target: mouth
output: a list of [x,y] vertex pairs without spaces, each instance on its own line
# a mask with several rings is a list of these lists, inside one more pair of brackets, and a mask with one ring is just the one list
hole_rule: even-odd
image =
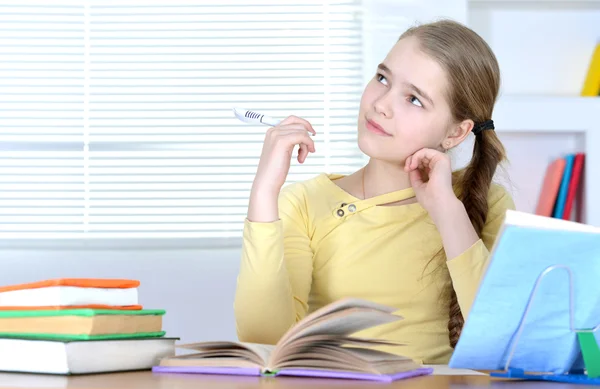
[[390,134],[385,131],[384,131],[382,127],[376,123],[368,119],[367,118],[366,125],[367,130],[377,135],[384,136],[391,136],[391,134]]

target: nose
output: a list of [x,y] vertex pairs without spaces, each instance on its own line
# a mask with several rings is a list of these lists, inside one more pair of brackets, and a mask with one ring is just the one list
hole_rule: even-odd
[[374,105],[374,111],[386,118],[392,118],[393,112],[391,103],[390,94],[388,93],[384,93],[375,100]]

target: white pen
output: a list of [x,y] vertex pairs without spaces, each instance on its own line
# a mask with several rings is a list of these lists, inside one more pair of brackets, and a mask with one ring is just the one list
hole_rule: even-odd
[[[233,110],[236,117],[240,120],[247,123],[254,124],[264,124],[270,126],[276,126],[280,121],[266,115],[252,111],[236,107]],[[310,131],[309,134],[310,136],[314,136]]]

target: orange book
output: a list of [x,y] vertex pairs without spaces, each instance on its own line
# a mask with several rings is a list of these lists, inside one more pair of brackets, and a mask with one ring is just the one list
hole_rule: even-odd
[[120,306],[116,306],[96,304],[87,304],[89,305],[53,306],[0,306],[0,311],[23,310],[61,310],[84,309],[100,309],[107,310],[105,309],[122,310],[142,310],[144,306],[140,305]]
[[0,292],[19,290],[40,288],[56,286],[66,286],[88,288],[133,288],[139,286],[139,281],[124,279],[107,279],[85,278],[60,278],[58,279],[52,279],[29,283],[19,284],[0,287]]
[[558,194],[566,164],[566,160],[563,158],[555,160],[548,166],[541,189],[535,213],[537,215],[551,217]]
[[124,279],[69,278],[62,278],[0,287],[0,310],[52,310],[82,308],[90,308],[127,309],[138,310],[142,308],[138,301],[138,291],[139,281]]

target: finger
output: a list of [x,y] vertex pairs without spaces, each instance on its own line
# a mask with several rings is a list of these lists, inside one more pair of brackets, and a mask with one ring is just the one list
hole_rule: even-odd
[[411,170],[418,169],[421,164],[424,157],[424,151],[425,150],[421,149],[414,154],[411,159],[411,163],[410,168]]
[[315,135],[317,133],[316,132],[312,126],[307,120],[291,115],[286,118],[279,123],[278,126],[289,124],[302,124],[307,130]]
[[297,131],[279,135],[282,142],[289,146],[297,144],[305,144],[310,152],[315,152],[314,141],[311,139],[306,131]]
[[410,169],[410,164],[412,157],[413,156],[410,156],[406,158],[404,168],[405,171],[409,171]]
[[274,130],[279,131],[301,131],[309,133],[311,136],[316,135],[309,130],[304,124],[292,123],[293,124],[289,124],[279,125],[275,127],[274,126]]
[[421,163],[426,163],[430,169],[434,167],[436,163],[448,157],[445,154],[433,149],[425,148],[418,151],[412,155],[410,169],[415,169],[421,165]]
[[411,156],[409,167],[408,171],[409,170],[410,171],[420,168],[419,167],[422,163],[422,153],[415,153],[415,154]]
[[413,166],[416,160],[417,164],[419,160],[415,159],[415,155],[410,155],[412,156],[409,156],[406,163],[405,164],[406,171],[410,171],[415,169],[416,167]]
[[409,173],[409,177],[411,184],[412,188],[420,188],[423,184],[423,179],[420,170],[416,169],[415,170],[411,170]]
[[287,125],[278,126],[277,125],[276,130],[281,131],[299,131],[306,132],[310,133],[306,127],[304,125],[300,124],[285,124]]
[[298,156],[297,158],[298,162],[302,164],[305,161],[308,154],[308,149],[307,145],[303,144],[300,144],[299,149]]

